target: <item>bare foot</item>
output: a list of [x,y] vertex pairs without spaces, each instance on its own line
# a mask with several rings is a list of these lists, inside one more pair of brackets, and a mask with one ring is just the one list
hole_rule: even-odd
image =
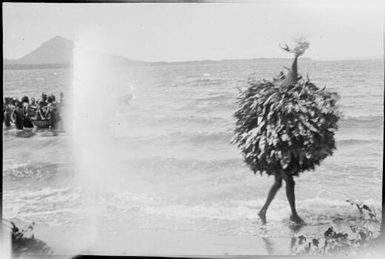
[[258,214],[258,216],[259,216],[261,220],[263,225],[267,224],[266,223],[266,211],[261,210]]
[[297,215],[293,216],[292,214],[290,217],[290,220],[299,225],[303,225],[306,223]]

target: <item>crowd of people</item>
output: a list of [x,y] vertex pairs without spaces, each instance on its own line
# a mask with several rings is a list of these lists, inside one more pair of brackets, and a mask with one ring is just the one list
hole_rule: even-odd
[[3,103],[3,122],[6,130],[14,127],[18,130],[38,128],[39,129],[43,128],[56,130],[58,127],[62,128],[62,122],[63,102],[64,94],[60,93],[60,98],[57,102],[54,94],[48,96],[43,92],[40,98],[36,102],[36,99],[32,97],[24,96],[20,99],[13,97],[5,97]]

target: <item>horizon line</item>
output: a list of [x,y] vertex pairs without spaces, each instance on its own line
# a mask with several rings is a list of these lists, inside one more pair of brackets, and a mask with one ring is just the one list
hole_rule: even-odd
[[[134,62],[151,64],[152,63],[190,63],[197,62],[195,63],[204,62],[215,62],[238,61],[255,60],[262,59],[266,59],[287,60],[292,60],[292,57],[262,57],[240,58],[234,58],[212,59],[203,59],[181,60],[156,60],[152,61],[127,58],[127,57],[115,54],[110,54],[108,55],[118,56],[130,60]],[[323,58],[315,57],[317,58],[303,56],[301,59],[315,61],[354,61],[377,60],[384,60],[384,57],[365,57],[343,58],[338,57],[334,58]],[[37,65],[43,65],[72,64],[70,63],[47,63],[25,64],[20,63],[18,64],[5,64],[4,61],[7,60],[11,61],[15,61],[22,58],[7,58],[3,56],[3,65],[28,65],[32,66]]]
[[[125,58],[134,61],[138,62],[153,63],[176,63],[199,62],[217,62],[243,60],[266,59],[292,59],[292,57],[262,57],[240,58],[232,58],[210,59],[202,59],[180,60],[154,60],[150,61],[148,60],[136,59],[130,58],[120,54],[110,53],[103,53],[105,54]],[[312,57],[302,56],[302,58],[309,59],[316,61],[351,61],[358,60],[356,61],[363,60],[375,60],[379,59],[383,60],[384,58],[383,56],[375,57],[328,57],[324,58],[320,57]],[[3,52],[3,63],[4,65],[4,60],[8,60],[13,61],[20,59],[24,57],[43,45],[45,43],[49,41],[57,38],[61,38],[68,41],[75,43],[74,40],[60,35],[55,36],[42,42],[40,45],[30,52],[25,54],[18,58],[6,58]]]

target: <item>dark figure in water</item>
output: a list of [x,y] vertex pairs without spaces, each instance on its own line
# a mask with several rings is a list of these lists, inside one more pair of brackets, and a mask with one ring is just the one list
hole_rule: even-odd
[[36,102],[35,98],[31,97],[30,106],[34,108],[36,108],[37,103]]
[[51,129],[56,129],[57,123],[56,112],[55,101],[55,97],[52,95],[50,95],[47,100],[48,102],[47,106],[46,115],[45,117],[50,121]]
[[46,106],[47,104],[47,95],[43,92],[41,96],[42,106]]
[[33,120],[41,121],[46,119],[44,113],[43,109],[44,103],[44,102],[40,100],[37,104],[36,108],[35,117],[34,116]]
[[23,124],[24,128],[31,129],[33,128],[33,124],[31,120],[30,114],[30,110],[31,108],[29,104],[29,98],[26,96],[25,95],[22,99],[23,115]]
[[16,129],[21,130],[23,130],[23,110],[22,103],[18,101],[15,101],[14,104],[15,107],[11,116],[12,119],[14,124],[15,124]]
[[30,102],[28,106],[28,114],[29,118],[34,119],[36,117],[37,107],[37,103],[35,99],[35,98],[32,97]]
[[8,97],[6,97],[5,100],[5,106],[3,108],[4,127],[8,129],[11,128],[11,121],[12,121],[11,117],[13,110],[12,105],[11,103],[12,99]]

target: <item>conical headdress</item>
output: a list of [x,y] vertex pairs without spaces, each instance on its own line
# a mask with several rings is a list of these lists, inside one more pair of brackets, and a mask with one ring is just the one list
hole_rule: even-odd
[[295,54],[295,55],[291,68],[290,68],[288,73],[285,78],[281,84],[281,86],[287,86],[292,85],[297,83],[298,77],[297,61],[299,56],[301,56],[309,46],[308,42],[303,40],[299,41],[298,39],[297,44],[294,48],[289,48],[288,45],[282,46],[280,47],[284,50]]

